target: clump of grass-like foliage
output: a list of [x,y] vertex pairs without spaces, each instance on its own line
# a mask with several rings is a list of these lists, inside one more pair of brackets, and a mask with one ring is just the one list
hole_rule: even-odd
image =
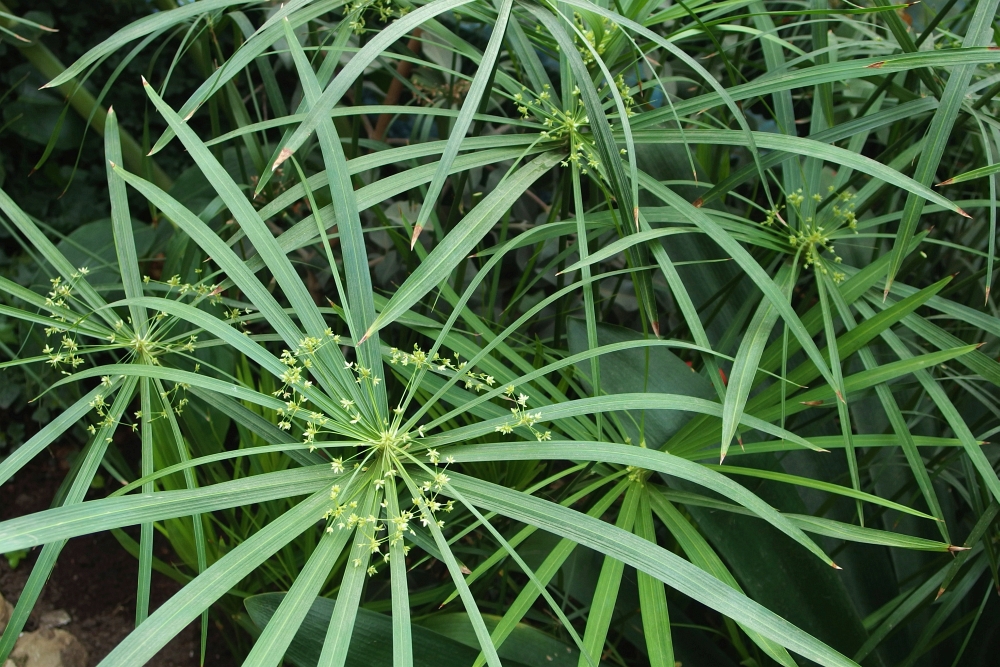
[[[870,665],[990,664],[997,623],[998,453],[988,442],[1000,429],[1000,324],[993,300],[1000,114],[998,0],[916,5],[809,2],[411,0],[198,1],[162,7],[123,29],[60,72],[47,71],[42,25],[4,10],[3,31],[72,103],[87,109],[103,139],[111,242],[102,252],[83,235],[57,235],[0,190],[3,223],[38,263],[34,279],[0,278],[1,312],[25,341],[2,365],[8,375],[23,367],[44,394],[63,401],[48,422],[0,462],[0,483],[18,484],[18,472],[51,444],[78,431],[87,438],[51,510],[0,522],[0,552],[42,547],[0,642],[0,662],[10,652],[68,538],[109,529],[139,558],[136,627],[100,665],[140,666],[192,622],[215,608],[249,631],[233,641],[246,665],[545,665]],[[107,59],[122,59],[107,87],[142,86],[149,106],[143,150],[118,123],[143,109],[104,110],[84,85]],[[119,79],[121,70],[156,46],[177,50],[167,75],[152,81]],[[149,605],[151,570],[171,572],[184,586],[157,610]],[[178,91],[169,74],[190,59],[203,69],[197,89]],[[85,500],[101,468],[122,484],[106,497]],[[153,556],[154,532],[164,534],[176,552],[174,568]],[[168,176],[155,160],[173,150],[187,170]]]

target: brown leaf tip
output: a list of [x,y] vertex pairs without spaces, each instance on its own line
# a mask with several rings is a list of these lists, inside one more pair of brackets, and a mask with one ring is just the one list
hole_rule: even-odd
[[277,159],[272,167],[272,172],[277,170],[282,163],[292,156],[293,151],[286,147],[281,150]]
[[415,246],[419,236],[424,228],[420,225],[416,225],[411,236],[410,248],[411,252]]

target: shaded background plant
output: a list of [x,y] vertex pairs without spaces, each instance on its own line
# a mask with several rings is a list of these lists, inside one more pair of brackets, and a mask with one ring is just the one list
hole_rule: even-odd
[[[995,635],[997,474],[995,453],[998,320],[990,297],[996,232],[996,2],[848,8],[818,3],[482,3],[441,0],[425,4],[202,0],[149,13],[46,79],[68,95],[84,77],[125,95],[112,114],[66,111],[63,123],[102,121],[83,145],[87,177],[71,188],[107,188],[110,209],[68,211],[110,219],[81,226],[21,181],[5,182],[0,200],[12,248],[25,248],[5,281],[6,375],[22,373],[54,418],[0,463],[4,483],[57,438],[78,438],[82,448],[50,511],[0,523],[0,551],[43,545],[0,650],[8,652],[67,537],[110,528],[140,560],[135,631],[102,664],[138,664],[211,607],[233,623],[227,638],[246,664],[418,663],[453,641],[456,664],[541,663],[543,654],[583,664],[935,664],[988,664]],[[29,92],[10,83],[8,127],[66,171],[78,143],[22,123]],[[7,49],[31,60],[46,16],[6,13]],[[187,584],[157,611],[148,602],[153,567]],[[99,470],[121,483],[111,497],[82,502]],[[166,536],[175,551],[170,565],[152,557],[154,531]]]

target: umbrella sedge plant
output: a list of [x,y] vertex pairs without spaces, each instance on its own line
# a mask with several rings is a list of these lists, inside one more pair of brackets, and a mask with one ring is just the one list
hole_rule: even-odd
[[[213,54],[219,65],[176,107],[161,82],[138,81],[162,125],[149,156],[178,145],[212,196],[202,207],[122,160],[121,109],[107,111],[103,131],[115,279],[98,283],[16,202],[0,190],[0,210],[13,234],[44,261],[46,287],[33,290],[2,278],[3,315],[45,334],[40,354],[6,360],[3,367],[48,368],[53,388],[75,384],[82,396],[0,462],[0,483],[17,483],[17,472],[78,423],[90,435],[52,509],[0,522],[0,553],[41,547],[0,643],[0,660],[9,654],[69,538],[115,530],[139,558],[135,628],[101,663],[102,667],[142,665],[192,622],[201,621],[203,654],[208,612],[231,595],[244,600],[253,622],[243,665],[427,664],[433,642],[457,641],[440,618],[461,616],[471,665],[537,664],[515,652],[526,628],[542,629],[578,667],[612,664],[900,665],[957,663],[994,624],[986,612],[997,577],[995,520],[1000,489],[990,437],[998,431],[999,323],[989,297],[996,235],[997,0],[900,19],[902,6],[836,7],[831,3],[449,0],[377,2],[201,0],[149,15],[93,48],[47,86],[83,79],[128,44],[170,32]],[[136,219],[151,210],[190,260],[183,274],[154,276],[136,244]],[[184,586],[159,608],[150,609],[154,533],[174,539]],[[134,441],[138,465],[107,498],[85,499],[113,442]],[[246,597],[246,581],[282,569],[280,596]],[[239,529],[225,522],[267,506],[266,520]],[[402,266],[386,280],[376,277],[389,251]],[[353,641],[372,627],[384,627],[381,643]],[[865,566],[885,580],[864,588]],[[945,229],[931,234],[922,215]]]

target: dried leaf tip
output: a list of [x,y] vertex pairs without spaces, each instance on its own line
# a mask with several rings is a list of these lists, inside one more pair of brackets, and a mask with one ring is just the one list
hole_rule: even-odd
[[834,562],[831,561],[831,567],[836,570],[843,570],[843,568],[839,566]]
[[108,162],[111,168],[114,169],[117,167],[116,163],[110,160]]
[[957,211],[959,214],[968,219],[972,219],[972,216],[959,207]]
[[970,547],[966,547],[953,545],[948,545],[947,549],[949,552],[954,553],[964,551],[970,550]]
[[284,147],[280,152],[277,159],[272,167],[272,172],[276,171],[282,163],[292,156],[293,152],[290,148]]
[[633,209],[633,217],[637,233],[640,229],[639,224],[639,208],[637,204]]
[[939,187],[951,184],[953,182],[954,178],[949,178],[935,185],[935,187]]
[[414,248],[418,238],[424,228],[420,225],[416,225],[411,236],[410,247],[411,252]]
[[945,591],[945,587],[940,587],[942,588],[939,588],[935,596],[935,602]]
[[149,87],[150,85],[143,75],[140,75],[141,80],[144,87]]

